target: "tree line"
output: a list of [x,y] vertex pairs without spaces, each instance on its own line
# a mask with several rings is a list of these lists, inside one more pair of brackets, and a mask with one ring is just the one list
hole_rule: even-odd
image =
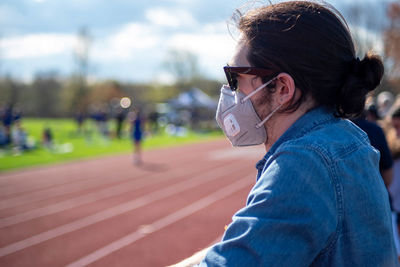
[[92,83],[82,83],[75,77],[63,78],[52,72],[43,73],[37,74],[33,81],[29,83],[25,83],[9,77],[0,78],[0,108],[7,106],[12,105],[13,109],[21,111],[24,116],[37,117],[73,117],[79,112],[88,113],[96,109],[107,109],[112,105],[119,104],[119,100],[123,97],[129,97],[132,102],[132,106],[143,108],[149,112],[155,109],[156,103],[163,103],[175,97],[180,93],[193,87],[198,87],[211,96],[218,97],[220,82],[200,77],[195,77],[172,85],[168,85],[156,83],[124,83],[114,80],[109,80]]

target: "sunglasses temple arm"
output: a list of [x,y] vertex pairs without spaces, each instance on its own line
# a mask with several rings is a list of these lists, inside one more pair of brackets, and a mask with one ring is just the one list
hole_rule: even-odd
[[259,91],[267,86],[272,82],[277,79],[276,78],[276,77],[270,80],[266,83],[260,86],[256,89],[241,100],[242,103],[247,100]]

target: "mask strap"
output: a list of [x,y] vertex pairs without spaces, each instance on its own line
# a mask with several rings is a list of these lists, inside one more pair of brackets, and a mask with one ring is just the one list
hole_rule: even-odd
[[242,99],[241,102],[242,104],[251,97],[262,89],[269,85],[272,82],[277,78],[275,77],[264,84],[255,89],[255,90]]
[[256,124],[256,128],[258,129],[263,126],[263,124],[267,122],[278,109],[281,108],[282,104],[281,104],[275,108],[265,119],[260,122],[261,123]]

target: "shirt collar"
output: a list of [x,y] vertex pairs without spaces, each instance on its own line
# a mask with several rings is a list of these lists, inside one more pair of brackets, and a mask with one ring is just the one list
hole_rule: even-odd
[[288,140],[294,139],[304,135],[306,133],[313,129],[314,127],[332,120],[336,120],[333,114],[333,111],[325,107],[317,107],[310,110],[300,117],[297,121],[292,124],[289,128],[273,145],[270,149],[260,161],[256,163],[256,168],[258,171],[257,180],[261,174],[265,164],[267,160],[270,156],[274,154],[281,144]]

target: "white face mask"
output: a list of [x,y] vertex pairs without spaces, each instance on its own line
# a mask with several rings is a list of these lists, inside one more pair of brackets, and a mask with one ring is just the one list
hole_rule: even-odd
[[227,138],[229,139],[233,146],[246,146],[257,145],[265,143],[267,139],[267,135],[264,127],[263,126],[281,106],[276,107],[265,119],[261,121],[254,109],[254,108],[249,98],[264,88],[274,80],[275,78],[259,87],[247,96],[237,90],[236,93],[232,91],[228,85],[222,85],[220,97],[216,114],[216,120],[219,126],[224,132]]

